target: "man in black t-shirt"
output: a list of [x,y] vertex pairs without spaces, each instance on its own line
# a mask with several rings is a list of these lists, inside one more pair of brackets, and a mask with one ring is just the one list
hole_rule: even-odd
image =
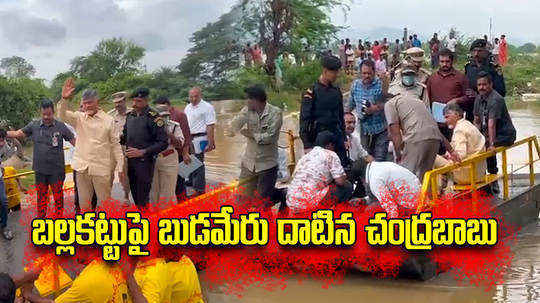
[[65,177],[64,140],[69,141],[75,146],[74,134],[67,127],[64,123],[54,119],[54,105],[51,100],[45,99],[41,101],[41,119],[32,121],[22,129],[15,131],[8,131],[7,136],[11,138],[29,137],[34,143],[33,160],[33,169],[35,172],[35,179],[37,187],[37,195],[38,217],[42,218],[46,216],[49,186],[53,193],[55,204],[56,216],[61,216],[63,209],[63,185]]
[[[516,141],[516,132],[506,106],[505,100],[498,92],[493,89],[493,81],[490,74],[486,72],[480,72],[478,76],[477,85],[479,95],[476,97],[473,111],[475,124],[486,138],[486,146],[488,150],[493,150],[497,147],[502,146],[510,146]],[[487,165],[488,173],[495,174],[498,172],[496,155],[487,159]],[[498,184],[495,182],[493,185],[493,190],[496,195],[499,191]]]

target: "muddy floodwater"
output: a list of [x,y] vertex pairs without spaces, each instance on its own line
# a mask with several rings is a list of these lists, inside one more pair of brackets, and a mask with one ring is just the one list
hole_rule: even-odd
[[[349,274],[341,284],[323,288],[321,282],[308,279],[304,279],[300,282],[296,279],[289,280],[286,289],[270,291],[256,287],[249,287],[241,298],[218,291],[207,291],[208,302],[249,302],[253,303],[288,302],[394,302],[398,303],[441,302],[540,302],[540,224],[538,221],[520,230],[517,243],[513,248],[515,255],[512,265],[507,271],[504,282],[489,290],[479,287],[475,287],[456,282],[450,273],[444,273],[429,281],[423,282],[398,279],[383,280],[374,278],[367,274]],[[240,169],[240,158],[243,152],[245,141],[241,135],[230,138],[224,135],[223,128],[242,105],[238,102],[226,101],[228,102],[214,102],[219,119],[216,136],[217,150],[207,156],[208,177],[221,182],[229,182],[238,177]],[[517,139],[540,134],[540,102],[510,105],[510,109],[513,122],[517,130]],[[526,146],[509,152],[508,159],[511,169],[516,169],[524,164],[529,153]],[[298,120],[295,115],[285,114],[283,130],[291,129],[297,133]],[[284,147],[288,146],[286,135],[280,137],[280,146]],[[540,173],[540,163],[536,163],[535,172]],[[297,156],[300,156],[301,145],[297,143]],[[527,169],[518,171],[518,173],[528,173]]]

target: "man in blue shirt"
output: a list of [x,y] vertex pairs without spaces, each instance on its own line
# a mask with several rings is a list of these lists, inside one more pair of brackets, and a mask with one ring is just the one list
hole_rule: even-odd
[[368,153],[374,157],[376,161],[385,161],[387,157],[389,141],[387,131],[387,126],[384,114],[384,102],[382,96],[382,84],[381,80],[375,77],[375,66],[373,61],[362,61],[361,68],[361,79],[358,79],[353,82],[350,93],[350,102],[351,110],[355,108],[360,121],[361,137],[362,144]]
[[418,38],[416,34],[413,35],[413,39],[412,43],[413,47],[417,47],[421,48],[421,44],[422,44],[420,40]]

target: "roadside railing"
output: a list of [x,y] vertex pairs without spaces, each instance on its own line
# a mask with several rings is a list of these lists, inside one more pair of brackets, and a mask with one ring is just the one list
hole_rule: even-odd
[[[487,185],[497,182],[502,179],[503,183],[503,199],[509,200],[509,176],[518,171],[524,168],[529,168],[529,183],[530,187],[534,186],[535,182],[534,163],[540,161],[540,147],[536,136],[531,136],[518,141],[509,147],[498,147],[493,151],[485,152],[471,157],[461,162],[436,169],[427,172],[424,176],[422,187],[421,197],[418,205],[417,212],[422,211],[432,206],[434,202],[439,198],[439,177],[461,168],[465,168],[469,167],[469,184],[465,185],[455,185],[453,189],[461,194],[472,194],[473,209],[476,209],[478,199],[477,190]],[[497,156],[499,153],[502,157],[502,174],[487,174],[482,182],[477,182],[476,167],[488,158],[493,156]],[[526,163],[516,168],[512,166],[512,170],[508,172],[508,166],[507,155],[508,151],[523,145],[527,145],[528,149],[528,159]],[[537,159],[534,158],[533,145],[536,149]]]

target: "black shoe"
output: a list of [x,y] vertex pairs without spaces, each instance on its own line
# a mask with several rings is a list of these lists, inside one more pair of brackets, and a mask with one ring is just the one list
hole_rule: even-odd
[[496,195],[500,194],[500,188],[498,183],[497,181],[491,184],[491,189],[493,194]]

